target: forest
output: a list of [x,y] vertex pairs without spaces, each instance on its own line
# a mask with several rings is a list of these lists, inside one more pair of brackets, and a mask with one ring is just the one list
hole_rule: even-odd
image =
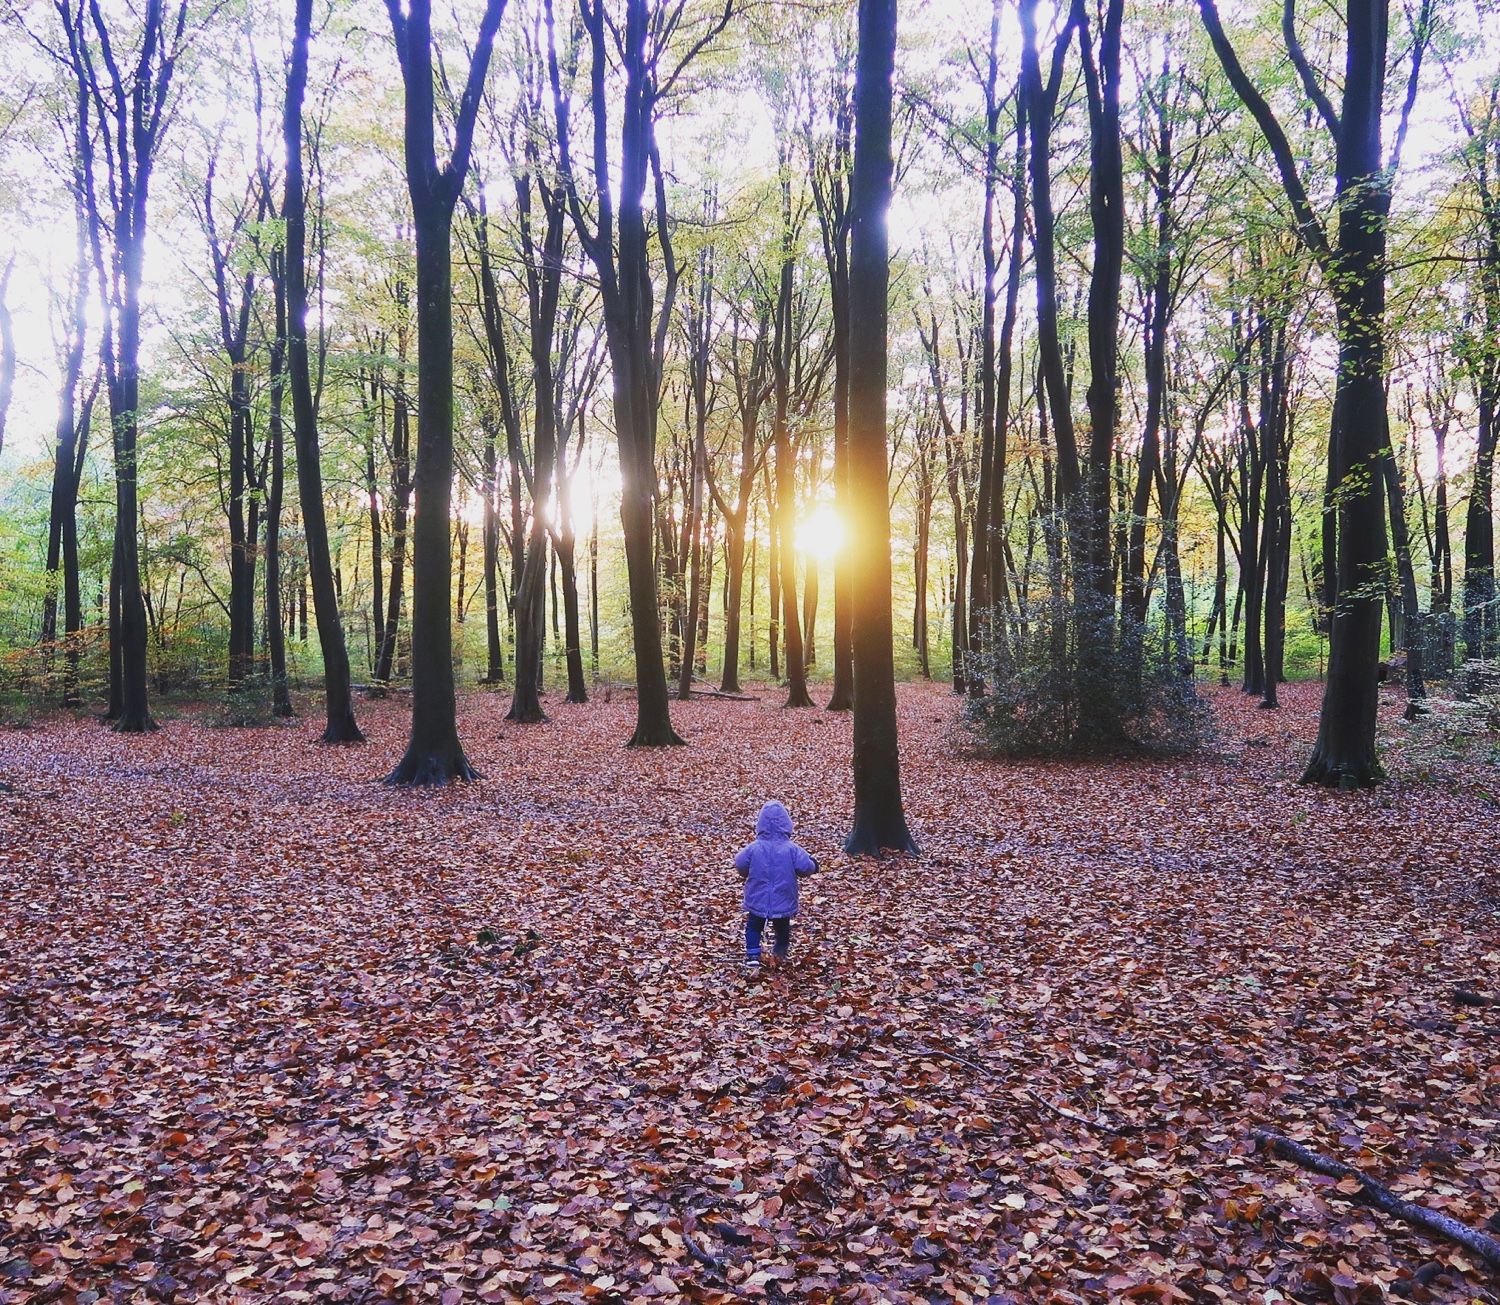
[[1493,517],[1500,378],[1500,14],[1494,0],[809,0],[3,0],[0,14],[0,548],[0,1301],[203,1300],[1500,1301],[1500,618]]

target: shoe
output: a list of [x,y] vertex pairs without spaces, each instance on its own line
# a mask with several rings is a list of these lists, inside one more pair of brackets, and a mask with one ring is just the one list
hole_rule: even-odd
[[746,958],[742,963],[742,969],[746,977],[750,979],[757,979],[761,977],[762,973],[762,966],[761,961],[757,958]]

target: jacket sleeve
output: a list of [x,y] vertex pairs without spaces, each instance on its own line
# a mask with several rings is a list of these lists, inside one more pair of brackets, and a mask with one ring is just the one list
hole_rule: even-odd
[[818,862],[799,845],[793,844],[793,864],[795,872],[799,877],[815,873],[818,869]]
[[736,870],[743,876],[748,876],[751,866],[751,859],[753,844],[743,847],[735,856],[733,863]]

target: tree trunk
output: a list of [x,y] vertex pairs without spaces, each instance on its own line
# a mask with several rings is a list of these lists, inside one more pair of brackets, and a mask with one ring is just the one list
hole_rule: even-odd
[[484,682],[493,685],[503,680],[504,672],[499,620],[499,525],[497,501],[498,489],[498,457],[493,422],[487,419],[485,425],[486,435],[484,457],[483,571],[486,623],[486,668]]
[[412,193],[416,240],[417,288],[418,382],[411,619],[412,707],[411,732],[406,752],[386,781],[398,785],[438,785],[477,778],[458,739],[452,647],[451,500],[454,455],[452,435],[452,368],[451,209],[435,197]]
[[[1495,452],[1500,426],[1500,397],[1493,389],[1482,386],[1479,393],[1477,442],[1464,532],[1463,628],[1466,657],[1480,661],[1493,655],[1500,627],[1494,561],[1493,492]],[[1490,369],[1500,370],[1493,361]],[[1494,276],[1500,282],[1500,270]]]
[[854,814],[844,850],[851,855],[917,851],[904,816],[901,795],[892,637],[889,485],[886,424],[889,240],[886,219],[892,193],[891,102],[897,14],[895,0],[860,0],[855,109],[855,139],[850,222],[850,375],[849,498],[854,549],[850,559],[852,652],[854,689],[853,764]]
[[377,372],[370,381],[370,400],[366,408],[365,484],[371,539],[371,561],[372,583],[371,617],[373,637],[373,654],[369,660],[372,676],[379,681],[378,666],[385,641],[384,580],[382,563],[384,551],[382,521],[377,477],[375,425],[378,413],[383,421],[383,400]]
[[328,743],[351,743],[364,741],[353,713],[350,669],[335,586],[324,503],[316,409],[313,395],[307,338],[308,304],[306,281],[306,211],[302,155],[302,107],[306,86],[313,0],[296,0],[295,24],[287,86],[284,125],[286,157],[285,229],[289,374],[300,508],[307,551],[307,568],[324,667],[326,721],[322,739]]
[[1368,787],[1385,778],[1376,753],[1381,596],[1386,568],[1386,539],[1381,454],[1387,443],[1384,337],[1386,233],[1389,186],[1381,155],[1382,96],[1388,7],[1384,0],[1369,5],[1350,0],[1344,102],[1336,171],[1339,198],[1336,304],[1339,350],[1330,470],[1336,488],[1337,570],[1327,681],[1316,746],[1303,780],[1341,788]]
[[[555,87],[562,172],[579,236],[599,274],[613,384],[615,422],[623,489],[621,505],[637,688],[637,721],[629,746],[662,746],[682,743],[671,724],[667,678],[663,662],[653,535],[656,475],[655,458],[661,367],[677,271],[670,255],[665,186],[654,136],[656,63],[649,35],[652,19],[646,0],[626,0],[623,30],[614,30],[624,74],[618,182],[610,180],[610,161],[598,147],[605,145],[609,118],[606,91],[609,58],[604,7],[597,4],[583,10],[590,51],[590,96],[596,124],[594,165],[600,223],[592,228],[573,183],[567,136],[567,117]],[[656,306],[648,243],[652,233],[668,253],[664,303]],[[657,221],[649,234],[643,205],[647,181],[655,175]],[[618,183],[618,209],[611,202]]]
[[802,619],[804,665],[810,667],[816,665],[816,640],[815,635],[819,597],[819,572],[817,556],[809,550],[804,561],[804,573]]
[[720,692],[740,694],[739,661],[746,547],[745,515],[741,513],[737,518],[725,514],[726,585],[724,650]]
[[1400,471],[1393,452],[1387,443],[1383,458],[1383,476],[1392,531],[1404,632],[1402,648],[1406,655],[1407,720],[1415,719],[1425,712],[1422,703],[1426,696],[1424,673],[1425,629],[1411,553],[1410,537],[1404,513],[1404,492]]
[[787,430],[784,397],[779,395],[775,424],[774,442],[776,469],[776,521],[778,564],[778,583],[784,640],[784,666],[788,688],[787,707],[814,707],[807,686],[795,576],[795,472],[791,441]]
[[566,701],[570,703],[587,703],[588,695],[582,652],[580,610],[575,551],[575,537],[571,522],[565,525],[558,542],[556,551],[562,574],[562,600],[564,619],[564,633],[568,682]]
[[79,394],[86,345],[89,278],[86,219],[79,194],[77,253],[69,315],[64,327],[62,371],[55,436],[46,564],[48,578],[42,629],[42,642],[53,645],[57,640],[58,570],[61,564],[64,618],[65,660],[62,702],[69,707],[78,704],[78,666],[82,625],[77,523],[77,504],[89,438],[89,429],[97,388],[97,378],[80,405]]
[[413,491],[410,400],[406,388],[407,328],[405,322],[406,286],[398,279],[396,293],[403,322],[398,328],[398,372],[391,394],[390,483],[391,487],[390,576],[386,589],[387,603],[374,677],[376,684],[386,687],[393,677],[405,592],[405,575],[407,567],[411,498]]
[[467,170],[475,117],[504,0],[488,0],[478,28],[447,164],[437,165],[430,0],[409,0],[404,18],[398,0],[387,0],[405,88],[405,164],[414,222],[417,277],[418,400],[413,559],[411,732],[406,752],[385,782],[400,785],[437,785],[476,778],[458,738],[452,644],[451,503],[453,472],[453,354],[451,256],[451,216]]
[[285,486],[284,373],[287,345],[287,316],[284,257],[280,250],[271,257],[275,331],[270,350],[268,431],[269,451],[268,487],[265,514],[265,616],[273,715],[289,719],[294,713],[289,691],[281,578],[280,530]]

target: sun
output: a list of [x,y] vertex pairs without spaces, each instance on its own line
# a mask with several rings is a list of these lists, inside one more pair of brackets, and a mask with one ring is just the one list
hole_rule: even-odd
[[824,503],[818,505],[795,529],[795,542],[798,550],[820,560],[832,558],[841,550],[845,539],[845,530],[843,522],[831,505]]

